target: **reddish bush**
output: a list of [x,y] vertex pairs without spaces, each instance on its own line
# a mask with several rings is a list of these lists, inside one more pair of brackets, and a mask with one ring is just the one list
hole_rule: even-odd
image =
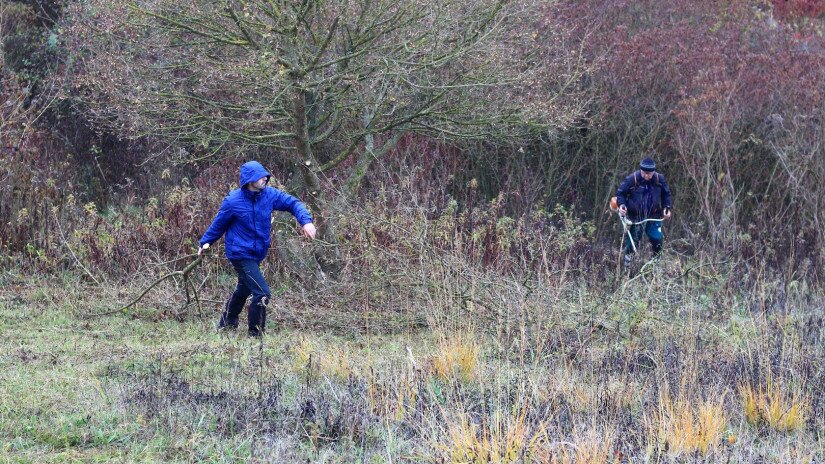
[[[815,256],[825,241],[825,233],[815,222],[825,165],[817,154],[825,139],[822,122],[825,117],[825,48],[821,36],[821,2],[776,2],[759,5],[752,2],[680,1],[674,2],[589,0],[584,2],[566,2],[548,14],[555,21],[560,15],[576,26],[588,47],[587,56],[601,64],[592,76],[593,90],[598,96],[584,125],[587,132],[577,142],[597,153],[605,153],[579,172],[594,185],[604,181],[588,172],[611,170],[618,173],[632,170],[642,154],[654,149],[675,193],[680,230],[711,238],[703,242],[736,249],[742,233],[774,251],[778,261],[789,255],[799,231],[811,231],[804,246],[808,256]],[[801,16],[807,16],[809,21],[790,21]],[[613,166],[604,165],[614,156]],[[597,205],[604,198],[592,198]]]
[[825,2],[821,0],[772,0],[772,4],[776,17],[783,19],[814,18],[822,18],[825,14]]

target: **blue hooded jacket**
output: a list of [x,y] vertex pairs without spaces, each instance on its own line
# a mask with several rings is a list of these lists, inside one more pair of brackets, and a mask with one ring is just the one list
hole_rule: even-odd
[[200,240],[201,247],[207,243],[212,244],[225,234],[225,253],[227,258],[231,260],[251,259],[259,262],[264,259],[270,246],[271,216],[273,211],[290,211],[301,226],[313,222],[312,216],[303,203],[293,196],[267,185],[261,192],[254,192],[244,187],[249,183],[271,175],[258,161],[250,161],[241,165],[239,180],[240,188],[232,191],[225,197],[219,210],[212,223]]
[[655,219],[662,219],[664,209],[672,209],[672,195],[664,176],[657,171],[649,181],[644,180],[640,171],[636,171],[626,177],[617,190],[617,204],[626,206],[629,218],[636,221],[650,218]]

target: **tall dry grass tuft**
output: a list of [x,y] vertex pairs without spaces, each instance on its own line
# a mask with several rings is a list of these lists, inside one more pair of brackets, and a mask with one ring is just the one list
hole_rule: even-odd
[[658,409],[654,415],[655,430],[650,432],[658,438],[660,444],[666,444],[669,451],[674,454],[692,453],[697,451],[705,455],[719,444],[727,424],[727,420],[723,407],[724,394],[715,399],[702,400],[698,402],[686,397],[673,399],[667,391],[660,399]]
[[472,331],[468,331],[442,336],[439,341],[436,353],[431,360],[432,371],[436,376],[447,381],[455,376],[466,382],[477,378],[479,365],[480,345],[476,337]]
[[455,422],[448,424],[448,432],[445,436],[446,441],[440,445],[447,461],[454,463],[470,463],[474,464],[491,463],[499,463],[504,464],[524,461],[543,434],[532,434],[529,426],[526,421],[527,407],[509,414],[504,414],[497,410],[488,420],[482,420],[480,425],[475,423],[465,414],[460,414]]
[[612,432],[601,432],[594,428],[575,438],[570,442],[550,442],[546,434],[531,455],[531,461],[550,464],[597,464],[618,463],[621,459],[612,453],[614,442],[614,438]]
[[756,388],[750,384],[743,384],[739,388],[745,419],[753,426],[765,426],[777,431],[786,432],[803,429],[805,424],[809,401],[805,395],[799,391],[788,391],[776,384],[773,380],[769,380],[766,388],[760,387]]

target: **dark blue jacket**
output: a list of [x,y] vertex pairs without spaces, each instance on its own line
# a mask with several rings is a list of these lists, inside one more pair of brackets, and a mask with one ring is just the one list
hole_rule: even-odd
[[248,259],[262,261],[266,255],[270,245],[271,217],[273,211],[290,211],[301,226],[314,221],[303,203],[293,196],[268,186],[258,193],[244,187],[249,183],[271,175],[258,161],[251,161],[241,165],[239,182],[241,187],[232,191],[225,197],[219,211],[199,242],[201,246],[207,243],[212,244],[226,234],[225,254],[229,260]]
[[672,201],[671,192],[662,173],[654,172],[654,176],[648,181],[644,180],[639,170],[626,177],[617,190],[617,205],[626,205],[630,220],[639,220],[651,218],[662,218],[664,209],[672,209]]

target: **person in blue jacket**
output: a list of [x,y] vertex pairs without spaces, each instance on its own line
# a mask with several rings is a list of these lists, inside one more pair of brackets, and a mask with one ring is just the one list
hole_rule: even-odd
[[252,296],[248,314],[248,334],[255,337],[261,336],[265,327],[266,309],[271,295],[269,287],[261,272],[260,265],[266,255],[270,245],[271,217],[273,211],[290,211],[301,226],[302,235],[311,239],[315,239],[316,231],[312,217],[304,204],[293,196],[267,185],[271,175],[258,161],[248,161],[240,167],[239,188],[232,191],[225,197],[219,211],[200,240],[199,255],[225,234],[225,254],[237,273],[238,283],[233,293],[227,302],[217,326],[219,330],[225,328],[237,328],[239,315],[248,297]]
[[[672,196],[663,174],[656,172],[656,164],[652,158],[646,157],[640,163],[640,169],[628,175],[617,189],[617,202],[619,206],[619,214],[627,217],[634,222],[639,222],[648,219],[670,219],[672,212]],[[654,254],[658,255],[661,251],[663,238],[662,229],[662,221],[651,221],[641,224],[635,224],[629,229],[636,245],[640,244],[643,230],[650,240]],[[628,237],[625,242],[624,266],[630,266],[634,249]]]

